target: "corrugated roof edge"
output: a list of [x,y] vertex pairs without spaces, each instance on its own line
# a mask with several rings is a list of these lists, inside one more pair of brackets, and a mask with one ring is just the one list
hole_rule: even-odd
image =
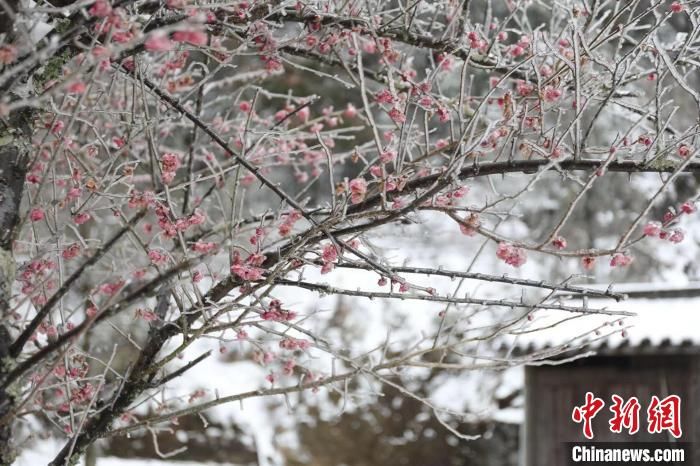
[[[671,286],[667,283],[639,283],[603,284],[577,285],[596,290],[609,290],[626,295],[628,299],[641,298],[659,299],[666,298],[666,299],[700,297],[700,282],[693,281],[679,286]],[[568,293],[558,293],[556,297],[576,297],[576,294]],[[610,298],[599,296],[589,296],[589,299],[608,299]]]

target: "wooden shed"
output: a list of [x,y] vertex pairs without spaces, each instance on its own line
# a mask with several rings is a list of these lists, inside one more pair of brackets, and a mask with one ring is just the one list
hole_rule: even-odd
[[[517,338],[510,351],[519,356],[538,355],[538,360],[525,368],[525,418],[522,431],[521,454],[523,466],[561,466],[570,464],[571,448],[569,442],[688,442],[693,464],[700,465],[700,297],[700,288],[669,289],[657,290],[642,287],[626,291],[630,299],[610,307],[636,312],[636,316],[622,319],[605,315],[575,317],[544,312],[528,324],[528,329]],[[680,397],[680,423],[682,430],[681,438],[675,438],[667,429],[656,433],[648,433],[649,421],[647,410],[654,396],[662,400],[671,394]],[[627,400],[635,396],[639,402],[639,430],[633,436],[624,427],[620,433],[612,432],[609,423],[614,413],[610,410],[613,394]],[[584,436],[582,426],[571,418],[574,407],[584,405],[587,391],[604,401],[605,405],[592,420],[594,438],[590,440]],[[607,303],[591,300],[591,306],[599,307]],[[541,331],[529,332],[539,326]]]

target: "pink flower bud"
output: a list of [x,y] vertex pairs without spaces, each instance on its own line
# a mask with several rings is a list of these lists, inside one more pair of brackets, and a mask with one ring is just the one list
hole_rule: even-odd
[[39,208],[35,208],[31,210],[30,215],[29,217],[32,222],[40,221],[40,220],[44,219],[45,215],[43,209]]

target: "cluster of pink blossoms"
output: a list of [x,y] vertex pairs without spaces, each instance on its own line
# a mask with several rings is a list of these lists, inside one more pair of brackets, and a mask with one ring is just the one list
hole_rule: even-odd
[[295,223],[300,220],[302,216],[301,212],[295,210],[283,216],[283,220],[278,229],[278,233],[283,237],[288,236],[291,232],[293,228]]
[[177,169],[179,168],[181,164],[180,159],[178,155],[173,153],[166,153],[161,156],[162,182],[166,185],[170,184],[173,180],[176,174]]
[[688,215],[697,212],[697,207],[693,201],[687,201],[680,206],[678,211],[671,209],[664,214],[662,222],[655,221],[651,221],[646,224],[643,229],[643,235],[650,237],[655,237],[663,240],[667,240],[673,243],[679,243],[683,241],[685,237],[685,232],[679,228],[669,228],[670,225],[680,218],[684,214]]
[[160,265],[168,263],[168,254],[161,250],[152,249],[148,251],[148,256],[151,263],[155,265]]
[[287,310],[282,309],[282,304],[278,299],[274,299],[268,304],[268,309],[262,312],[261,316],[263,320],[271,321],[284,322],[293,320],[298,316],[295,312]]
[[472,212],[463,222],[459,224],[460,229],[461,233],[467,236],[475,236],[477,232],[481,225],[481,221],[478,214]]
[[[48,280],[56,265],[53,261],[42,259],[30,261],[23,269],[19,276],[19,280],[22,284],[21,292],[27,295],[31,295],[42,284],[49,289],[53,288],[53,283]],[[35,297],[31,300],[36,304],[41,304],[46,300],[42,297]]]
[[685,234],[682,230],[677,228],[670,230],[665,229],[661,222],[653,221],[646,224],[643,229],[643,235],[650,237],[657,237],[663,240],[667,240],[673,243],[679,243],[683,241]]
[[321,257],[323,264],[321,269],[321,273],[324,274],[331,272],[334,268],[334,264],[338,258],[338,251],[337,247],[333,244],[328,244],[323,247]]
[[280,341],[279,344],[280,348],[287,350],[299,350],[304,351],[310,347],[310,342],[306,340],[293,338],[289,337],[291,338],[286,338]]
[[70,260],[75,258],[81,254],[81,249],[80,244],[76,243],[73,243],[63,250],[62,254],[62,258],[65,260]]
[[238,251],[235,251],[233,255],[232,262],[230,269],[231,274],[238,276],[242,280],[247,282],[250,281],[258,281],[264,278],[262,266],[266,259],[266,256],[262,254],[252,254],[244,261],[242,260]]
[[633,257],[625,253],[615,253],[612,257],[610,263],[610,267],[625,267],[630,265],[633,261]]
[[527,255],[525,250],[510,243],[504,242],[500,242],[496,252],[497,257],[502,260],[507,264],[515,267],[519,267],[527,261]]
[[178,233],[186,230],[191,227],[203,224],[206,220],[204,213],[199,209],[195,209],[194,213],[187,217],[178,218],[174,221],[171,220],[171,211],[167,205],[158,203],[155,208],[155,213],[158,219],[158,225],[164,233],[164,236],[168,238],[174,238]]

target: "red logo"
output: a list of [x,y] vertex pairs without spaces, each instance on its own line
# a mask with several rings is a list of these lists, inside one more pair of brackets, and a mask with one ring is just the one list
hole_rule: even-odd
[[649,433],[660,433],[666,430],[670,432],[675,438],[680,438],[682,434],[680,422],[680,412],[681,400],[679,396],[675,395],[671,395],[661,400],[656,396],[652,396],[651,402],[647,410],[648,420],[648,429]]
[[609,422],[611,432],[617,433],[621,433],[623,428],[627,429],[629,434],[636,434],[639,430],[639,419],[640,403],[636,397],[631,397],[626,403],[619,395],[612,395],[613,405],[609,408],[613,413],[613,417]]
[[[647,409],[647,431],[652,434],[667,431],[676,438],[680,438],[682,434],[680,417],[681,399],[676,395],[670,395],[660,400],[656,395],[652,397]],[[639,414],[641,409],[641,405],[636,397],[631,397],[627,401],[614,393],[611,397],[613,402],[609,409],[612,413],[612,417],[609,421],[610,432],[621,434],[624,428],[630,434],[636,434],[640,428]],[[592,392],[586,392],[584,405],[574,407],[572,414],[572,420],[577,423],[582,424],[583,435],[588,439],[593,439],[592,419],[604,408],[605,403],[601,398],[597,398]]]
[[592,420],[603,407],[605,404],[603,400],[594,396],[592,392],[586,392],[586,403],[582,406],[575,407],[572,413],[572,418],[574,422],[579,423],[583,422],[583,432],[585,437],[589,439],[593,439]]

